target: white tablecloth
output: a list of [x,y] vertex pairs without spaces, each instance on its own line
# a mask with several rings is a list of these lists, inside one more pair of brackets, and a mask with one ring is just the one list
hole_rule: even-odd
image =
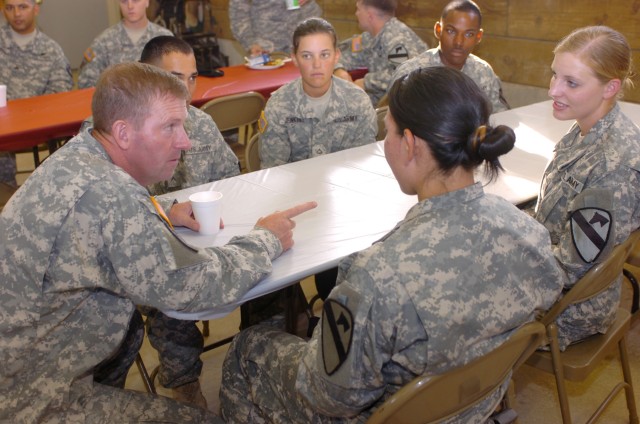
[[[402,193],[384,157],[383,141],[376,143],[286,165],[242,175],[213,183],[214,189],[223,193],[223,219],[226,227],[216,236],[203,236],[183,228],[176,231],[189,243],[199,247],[223,245],[234,236],[245,234],[251,230],[259,217],[311,200],[319,202],[317,208],[296,218],[297,225],[294,231],[295,246],[273,262],[273,272],[246,294],[240,302],[200,313],[166,312],[175,318],[198,320],[224,316],[246,301],[276,290],[333,266],[350,253],[366,248],[389,231],[417,201],[417,196],[409,196]],[[559,121],[552,117],[551,101],[547,101],[495,114],[492,118],[492,125],[505,124],[515,129],[517,139],[515,148],[500,160],[506,172],[495,182],[485,187],[486,192],[499,195],[516,205],[537,197],[540,180],[555,144],[568,130],[573,122]],[[623,110],[640,123],[640,104],[623,104]],[[180,201],[186,201],[190,193],[207,189],[212,185],[205,185],[173,193]]]

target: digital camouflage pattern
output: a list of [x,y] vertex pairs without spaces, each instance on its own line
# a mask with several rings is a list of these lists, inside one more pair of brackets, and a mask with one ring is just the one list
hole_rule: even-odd
[[[10,24],[4,24],[0,29],[0,64],[0,84],[7,85],[7,99],[17,99],[72,90],[73,82],[69,62],[60,46],[53,40],[40,31],[36,30],[36,36],[23,50],[13,41]],[[17,187],[15,155],[7,152],[0,152],[0,181]]]
[[[110,387],[98,384],[90,385],[90,376],[73,385],[69,394],[69,408],[64,414],[48,415],[45,422],[49,424],[87,424],[110,423],[136,423],[197,424],[223,424],[223,420],[212,413],[203,409],[191,407],[162,396],[151,396],[146,393],[128,390],[114,390]],[[25,422],[37,422],[30,419],[7,421],[12,423]],[[87,393],[92,394],[87,398]]]
[[0,64],[0,84],[7,84],[7,99],[16,99],[68,91],[73,88],[73,81],[69,62],[59,44],[40,31],[36,30],[36,37],[22,50],[13,40],[10,26],[6,24],[0,28]]
[[108,67],[115,64],[138,61],[144,47],[148,41],[157,36],[164,35],[172,36],[171,31],[154,23],[149,22],[144,33],[136,43],[133,43],[126,30],[122,21],[107,29],[94,39],[89,48],[85,51],[78,78],[78,88],[85,88],[95,86],[101,73]]
[[[584,207],[595,207],[603,210],[612,217],[610,234],[600,256],[601,259],[616,245],[626,240],[630,233],[640,227],[640,129],[621,112],[618,104],[594,126],[584,138],[580,140],[580,128],[576,123],[555,147],[554,156],[544,173],[537,205],[535,217],[550,231],[554,254],[568,275],[568,289],[598,261],[588,263],[581,258],[573,242],[570,219],[573,211]],[[571,306],[558,319],[560,345],[563,350],[570,343],[600,332],[604,333],[613,322],[620,298],[622,275],[611,288],[587,302]]]
[[236,40],[241,43],[245,50],[249,49],[252,44],[259,44],[260,40],[270,41],[273,45],[274,51],[289,53],[292,51],[292,39],[293,33],[298,24],[308,18],[322,16],[322,10],[315,0],[308,1],[297,10],[287,10],[285,0],[229,0],[229,18],[232,33]]
[[[231,423],[267,422],[280,423],[336,423],[365,422],[374,409],[412,379],[424,373],[441,373],[467,363],[499,346],[522,324],[533,320],[536,312],[548,309],[561,293],[563,274],[551,251],[548,233],[543,226],[501,198],[484,194],[481,183],[425,200],[415,205],[392,231],[368,249],[352,254],[339,264],[338,282],[327,300],[340,306],[331,311],[343,311],[331,318],[325,306],[321,325],[317,326],[309,343],[292,336],[252,328],[236,337],[224,362],[220,397],[223,417]],[[502,387],[476,406],[449,421],[468,424],[485,421],[506,389],[508,378]],[[326,325],[335,330],[331,335],[324,331]],[[347,343],[337,343],[335,334],[339,335]],[[342,357],[338,351],[339,345],[344,348]]]
[[8,152],[0,152],[0,182],[4,182],[14,187],[17,187],[16,174],[17,169],[16,164],[15,154]]
[[418,55],[428,49],[428,45],[410,28],[393,16],[384,26],[380,32],[374,37],[368,32],[357,35],[340,43],[341,57],[335,69],[343,68],[349,70],[361,67],[369,68],[364,78],[364,84],[365,90],[369,96],[373,105],[377,105],[379,101],[386,93],[394,71],[404,62]]
[[238,159],[223,137],[210,115],[193,106],[189,106],[187,119],[185,123],[185,129],[192,144],[191,148],[183,152],[171,180],[158,183],[150,187],[150,192],[155,195],[159,195],[235,176],[240,174],[240,169]]
[[[467,58],[461,71],[472,79],[485,94],[491,102],[493,109],[493,113],[510,109],[502,94],[501,84],[500,80],[493,70],[490,64],[477,56],[470,54]],[[400,65],[393,75],[389,88],[398,79],[403,76],[407,75],[416,69],[434,66],[444,66],[440,57],[440,47],[430,49],[416,57]]]
[[[210,115],[195,107],[189,106],[185,128],[192,145],[191,149],[182,152],[181,157],[171,180],[158,183],[149,188],[152,194],[158,195],[207,183],[238,175],[240,171],[238,159],[224,139]],[[173,388],[199,379],[202,367],[201,355],[204,343],[202,334],[194,321],[179,320],[170,317],[159,311],[155,310],[147,315],[147,335],[152,346],[158,351],[160,364],[158,379],[164,387]]]
[[[179,240],[160,216],[150,200],[148,191],[112,162],[98,141],[85,130],[62,147],[36,170],[12,198],[0,215],[0,370],[0,421],[86,422],[92,419],[113,422],[131,421],[112,404],[123,397],[134,399],[137,395],[92,383],[92,370],[118,348],[126,333],[135,305],[149,306],[162,310],[195,311],[236,301],[271,270],[271,260],[281,254],[281,244],[271,232],[257,227],[246,236],[234,238],[224,247],[195,250]],[[128,410],[152,420],[169,420],[185,407],[164,399],[148,397],[145,402],[128,404]]]
[[262,122],[262,133],[260,137],[260,155],[262,168],[267,168],[314,157],[366,144],[375,141],[377,130],[376,114],[366,94],[352,83],[333,76],[329,100],[324,115],[320,118],[316,116],[308,96],[304,92],[301,79],[299,78],[282,87],[272,94],[266,105]]

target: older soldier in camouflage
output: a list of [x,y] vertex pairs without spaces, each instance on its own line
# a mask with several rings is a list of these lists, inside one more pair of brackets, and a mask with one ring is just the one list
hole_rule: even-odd
[[321,18],[311,18],[301,23],[296,29],[293,36],[294,54],[294,62],[300,69],[301,77],[275,91],[267,103],[261,123],[260,149],[261,167],[266,168],[297,161],[358,146],[375,141],[377,125],[375,112],[366,94],[349,82],[332,76],[333,68],[339,57],[335,32],[331,24]]
[[226,246],[197,250],[183,243],[172,230],[174,224],[199,230],[188,202],[170,206],[171,198],[164,205],[152,201],[145,186],[172,176],[181,151],[191,146],[184,129],[189,92],[181,81],[156,67],[136,62],[112,66],[101,75],[91,105],[96,126],[77,135],[36,170],[0,213],[0,373],[0,421],[15,422],[216,422],[216,416],[202,409],[190,408],[171,399],[130,392],[92,382],[94,367],[112,355],[122,342],[137,304],[162,309],[195,311],[238,299],[271,269],[271,261],[292,245],[293,216],[316,205],[312,202],[259,219],[256,227],[245,236],[234,238]]
[[[36,17],[39,12],[39,5],[33,0],[5,0],[1,3],[7,24],[0,27],[0,64],[0,84],[7,85],[7,99],[15,99],[67,91],[72,89],[73,83],[69,62],[60,46],[53,40],[37,29],[36,24]],[[7,152],[0,152],[0,181],[16,186],[16,167],[15,156]]]
[[[149,310],[147,314],[146,324],[150,343],[159,353],[160,366],[158,377],[161,384],[165,387],[173,389],[174,398],[206,408],[206,402],[201,392],[199,379],[203,363],[200,358],[204,343],[203,337],[195,322],[174,319],[157,310]],[[211,116],[193,106],[189,106],[185,129],[192,144],[190,149],[182,151],[180,159],[171,179],[151,185],[150,190],[152,195],[158,195],[234,176],[240,173],[238,158],[223,138]],[[196,87],[197,67],[192,47],[185,41],[172,36],[158,36],[146,44],[141,54],[141,62],[157,66],[175,75],[183,81],[193,96]]]
[[359,87],[364,89],[370,97],[372,103],[375,107],[386,93],[391,81],[393,73],[399,65],[425,51],[429,47],[417,34],[406,25],[394,17],[397,4],[397,0],[356,0],[356,16],[360,26],[365,32],[340,43],[341,57],[336,67],[335,74],[341,78],[352,81],[347,70],[364,67],[369,69],[364,78],[354,81]]
[[299,22],[311,17],[318,17],[322,15],[322,10],[315,0],[300,0],[300,9],[287,10],[285,0],[229,0],[229,17],[232,33],[236,40],[242,44],[248,54],[260,54],[267,47],[265,43],[272,45],[273,50],[287,53],[291,52],[291,36]]
[[[418,195],[418,202],[395,228],[370,248],[351,255],[340,263],[338,283],[323,306],[322,320],[309,342],[265,327],[249,328],[236,337],[224,361],[221,394],[222,415],[227,422],[320,423],[364,423],[375,409],[402,386],[423,373],[442,373],[481,356],[502,344],[521,324],[533,320],[537,310],[546,310],[560,294],[563,275],[551,251],[546,228],[499,197],[485,194],[480,183],[474,183],[473,170],[485,162],[494,178],[498,171],[498,156],[512,149],[516,137],[510,127],[489,127],[490,104],[472,80],[459,71],[445,67],[433,67],[413,72],[392,86],[386,124],[385,155],[403,193]],[[479,403],[446,422],[484,423],[506,390],[509,377],[502,386]],[[446,118],[456,116],[455,123]]]
[[[640,226],[640,130],[621,110],[616,100],[628,82],[631,60],[629,45],[621,34],[607,27],[587,27],[574,31],[556,47],[549,94],[553,99],[553,115],[560,120],[576,119],[576,123],[557,145],[553,157],[544,174],[535,216],[550,232],[554,254],[568,275],[567,289]],[[620,301],[622,274],[611,288],[586,302],[569,307],[558,319],[560,345],[563,350],[568,344],[597,333],[605,333],[613,321]]]
[[110,65],[139,60],[142,51],[146,43],[153,38],[160,35],[173,35],[170,30],[148,21],[146,14],[146,9],[149,5],[149,0],[118,0],[120,5],[120,10],[123,17],[119,23],[107,29],[94,39],[90,46],[85,51],[78,78],[78,88],[84,88],[91,87],[95,85],[101,73]]

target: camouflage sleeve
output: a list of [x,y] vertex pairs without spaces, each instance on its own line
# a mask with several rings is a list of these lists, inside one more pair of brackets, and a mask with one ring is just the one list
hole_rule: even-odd
[[[298,370],[296,388],[302,396],[317,411],[329,416],[355,416],[362,410],[375,402],[385,391],[384,377],[382,373],[382,365],[391,358],[379,351],[379,342],[385,344],[383,335],[376,335],[376,331],[381,329],[372,322],[363,322],[361,317],[376,316],[376,321],[382,322],[385,318],[372,312],[371,298],[366,299],[354,290],[347,281],[342,281],[332,292],[323,307],[322,321],[315,330],[312,338],[307,345]],[[363,272],[350,273],[348,277],[355,285],[364,284],[374,288],[376,283],[365,270],[358,270]],[[329,335],[330,322],[336,322],[335,318],[342,320],[347,319],[346,325],[334,326],[338,332],[343,329],[342,340],[347,342],[336,348],[336,341]],[[343,299],[343,301],[334,303],[334,299]],[[327,307],[332,309],[330,314],[326,312]],[[335,315],[331,321],[327,315]],[[347,330],[348,326],[352,331]]]
[[108,67],[106,52],[103,43],[100,38],[96,39],[84,53],[83,60],[80,67],[80,71],[78,77],[78,88],[86,88],[95,86],[102,71]]
[[323,11],[322,9],[315,0],[309,0],[301,7],[302,17],[300,21],[305,20],[312,17],[322,17]]
[[350,38],[344,40],[339,43],[339,47],[341,54],[340,58],[334,69],[338,69],[342,68],[348,70],[354,69],[360,67],[367,67],[366,53],[363,51],[354,51],[355,46],[362,46],[362,35],[355,35]]
[[[140,196],[137,200],[131,200],[126,190],[118,190],[108,209],[103,211],[94,237],[101,238],[104,246],[104,260],[109,262],[117,275],[117,284],[136,304],[150,306],[163,310],[196,311],[237,301],[265,275],[271,271],[271,261],[281,253],[281,246],[277,238],[269,231],[257,228],[245,236],[233,238],[226,246],[205,249],[198,251],[184,244],[170,231],[147,197]],[[80,207],[93,216],[99,212],[91,210],[99,206],[105,206],[103,193],[93,192],[84,196]],[[81,213],[73,216],[80,217],[78,225],[84,225]]]
[[423,324],[417,315],[407,292],[402,289],[391,266],[383,260],[375,263],[368,272],[371,264],[356,259],[355,264],[332,292],[323,309],[322,322],[315,330],[298,369],[296,388],[305,399],[317,410],[330,416],[354,416],[377,401],[388,388],[389,381],[408,381],[425,371],[426,363],[409,354],[411,363],[394,364],[393,352],[427,352],[427,339]]
[[264,111],[264,119],[266,122],[266,128],[264,128],[260,137],[260,152],[261,168],[264,169],[284,164],[290,161],[292,148],[285,124],[285,114],[279,105],[278,98],[271,97]]
[[406,61],[398,66],[392,74],[392,75],[387,88],[387,93],[395,81],[408,74],[413,70],[412,63],[415,61]]
[[[640,173],[626,166],[622,166],[613,172],[603,172],[601,176],[590,181],[588,187],[572,200],[568,207],[568,216],[558,243],[553,248],[554,254],[569,276],[569,281],[574,282],[584,275],[593,264],[599,262],[599,258],[603,257],[616,245],[624,241],[637,226],[639,212],[636,196],[640,189]],[[599,247],[593,250],[594,240]]]
[[232,33],[236,40],[241,43],[246,51],[256,40],[256,35],[253,30],[251,23],[251,0],[229,0],[229,19]]
[[365,86],[365,90],[370,93],[378,93],[379,98],[386,92],[396,69],[407,61],[417,56],[428,48],[427,44],[413,34],[407,34],[403,32],[392,32],[383,41],[383,48],[385,51],[385,63],[380,63],[376,70],[367,73],[364,78]]
[[386,93],[391,77],[392,77],[393,69],[389,67],[384,67],[384,68],[374,72],[368,72],[364,77],[364,86],[366,91],[372,93]]
[[489,84],[487,94],[492,105],[493,109],[493,113],[504,111],[509,109],[508,103],[503,96],[502,89],[500,81],[498,77],[494,75]]
[[73,80],[70,65],[61,48],[59,48],[54,57],[54,62],[51,67],[52,71],[49,77],[49,80],[46,87],[46,91],[42,94],[48,94],[69,91],[73,88]]

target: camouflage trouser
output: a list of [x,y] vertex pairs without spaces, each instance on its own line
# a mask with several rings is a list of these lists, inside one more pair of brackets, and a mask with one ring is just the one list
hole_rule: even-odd
[[[248,424],[256,423],[291,424],[301,423],[314,424],[326,423],[331,424],[344,424],[365,423],[377,406],[376,404],[352,418],[331,417],[315,412],[295,389],[299,365],[306,350],[306,342],[301,338],[268,326],[257,325],[244,330],[235,337],[228,351],[222,367],[222,380],[220,388],[221,415],[227,423]],[[510,379],[510,375],[499,388],[488,394],[486,398],[458,415],[444,421],[443,424],[484,423],[497,406],[507,389]],[[384,395],[377,403],[384,402]]]
[[206,410],[189,406],[165,397],[111,387],[96,383],[92,383],[90,379],[84,379],[73,383],[67,402],[57,409],[51,408],[41,422],[51,424],[85,423],[83,424],[114,423],[158,422],[165,423],[210,423],[219,424],[224,422],[214,414]]
[[196,321],[187,321],[171,318],[159,311],[151,309],[143,310],[147,315],[146,325],[148,337],[151,345],[158,351],[160,366],[158,377],[159,382],[166,388],[174,388],[195,381],[199,378],[203,366],[200,356],[203,350],[204,340],[202,334],[196,325]]
[[617,281],[609,288],[603,292],[584,302],[571,305],[560,314],[556,321],[558,328],[558,337],[560,349],[564,351],[570,344],[578,342],[590,336],[600,333],[605,333],[614,322],[620,302],[621,292],[622,276],[620,276]]
[[306,341],[296,336],[269,326],[257,325],[240,332],[233,340],[223,364],[220,394],[221,415],[227,423],[262,423],[287,424],[306,423],[310,424],[327,423],[331,424],[365,422],[368,414],[352,418],[339,418],[322,415],[313,411],[295,389],[298,366],[305,351]]
[[117,351],[110,357],[95,367],[93,374],[95,382],[114,387],[120,388],[124,388],[127,375],[141,347],[144,336],[144,324],[139,310],[134,310],[129,326],[127,334]]
[[3,182],[15,187],[17,186],[16,177],[16,170],[17,172],[15,154],[7,152],[0,152],[0,182]]
[[295,388],[295,380],[305,340],[269,326],[257,325],[244,330],[235,337],[229,349],[223,365],[220,395],[221,413],[227,423],[311,423],[301,399],[296,399]]

